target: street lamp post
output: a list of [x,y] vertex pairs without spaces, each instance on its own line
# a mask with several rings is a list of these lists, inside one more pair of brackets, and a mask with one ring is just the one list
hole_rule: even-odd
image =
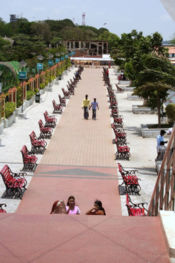
[[26,71],[24,71],[27,64],[23,59],[20,63],[21,71],[19,73],[19,78],[22,84],[22,112],[23,114],[24,107],[23,103],[24,105],[24,90],[23,81],[27,78],[27,74]]
[[44,70],[43,69],[43,63],[41,63],[43,61],[44,57],[42,55],[38,55],[37,58],[40,62],[40,63],[37,63],[37,71],[39,75],[39,81],[38,79],[39,85],[39,91],[36,93],[35,98],[35,102],[39,103],[40,101],[40,71]]
[[[53,64],[53,60],[51,59],[55,56],[53,54],[49,54],[48,56],[49,62],[48,60],[48,65],[51,67]],[[51,69],[50,72],[50,81],[49,86],[51,87],[52,86],[51,81]]]
[[[1,82],[0,82],[0,95],[2,92],[3,83]],[[2,75],[3,71],[0,71],[0,78]]]

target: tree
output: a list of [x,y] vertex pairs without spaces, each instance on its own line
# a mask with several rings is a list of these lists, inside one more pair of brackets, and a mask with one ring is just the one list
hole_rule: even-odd
[[153,108],[157,108],[158,112],[158,123],[160,127],[161,121],[161,109],[168,95],[168,90],[170,89],[175,90],[174,86],[175,84],[175,69],[168,59],[159,56],[154,54],[149,54],[144,57],[143,61],[144,69],[140,71],[137,77],[136,86],[135,91],[134,89],[134,94],[144,98],[147,102],[147,104]]
[[175,122],[175,104],[171,103],[167,105],[166,108],[166,113],[170,122]]
[[147,101],[147,105],[154,109],[157,108],[158,114],[158,121],[159,127],[161,124],[161,108],[163,107],[163,103],[165,102],[168,95],[168,90],[171,89],[171,86],[167,84],[166,84],[159,81],[155,82],[144,82],[146,83],[142,85],[136,88],[135,87],[134,94],[139,96],[143,98]]

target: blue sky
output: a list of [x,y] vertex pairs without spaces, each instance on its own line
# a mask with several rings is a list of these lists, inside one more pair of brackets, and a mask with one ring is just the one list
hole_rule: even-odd
[[98,28],[103,27],[105,22],[106,23],[105,27],[110,31],[120,36],[123,33],[128,33],[135,29],[138,31],[142,31],[144,35],[152,34],[157,31],[162,34],[164,40],[172,39],[175,35],[175,23],[173,20],[164,8],[160,0],[95,0],[0,0],[0,16],[4,21],[9,22],[9,15],[14,14],[25,17],[30,21],[39,20],[52,19],[59,20],[69,18],[78,24],[82,24],[82,13],[85,12],[86,16],[86,25],[93,26]]

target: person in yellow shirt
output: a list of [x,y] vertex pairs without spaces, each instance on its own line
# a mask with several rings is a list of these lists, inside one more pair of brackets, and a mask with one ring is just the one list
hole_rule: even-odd
[[90,99],[89,101],[88,96],[86,93],[85,97],[84,101],[83,99],[82,107],[84,110],[84,119],[88,119],[89,115],[89,111],[88,111],[90,103]]

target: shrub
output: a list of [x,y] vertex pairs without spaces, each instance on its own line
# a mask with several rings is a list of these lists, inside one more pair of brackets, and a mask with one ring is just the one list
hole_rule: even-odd
[[40,83],[40,89],[44,89],[45,87],[45,83],[43,82],[44,83]]
[[172,104],[168,104],[166,107],[166,115],[167,115],[170,122],[174,122],[175,120],[175,104],[171,103]]
[[5,116],[7,119],[10,115],[11,116],[15,109],[15,103],[11,102],[6,102],[5,105]]
[[28,90],[27,93],[27,100],[30,100],[34,95],[35,94],[34,91],[30,90]]
[[17,107],[20,107],[22,104],[22,98],[23,96],[22,92],[22,88],[21,87],[17,87]]

